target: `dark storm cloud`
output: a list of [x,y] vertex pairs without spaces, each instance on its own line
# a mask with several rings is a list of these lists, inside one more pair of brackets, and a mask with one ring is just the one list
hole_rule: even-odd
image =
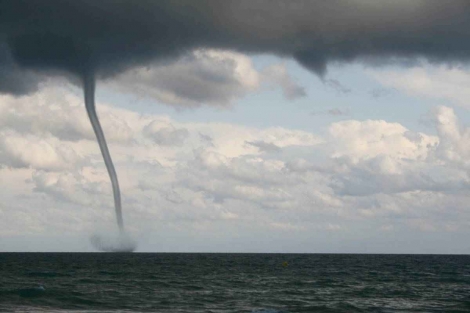
[[20,68],[14,61],[9,50],[7,45],[4,43],[0,43],[0,93],[10,93],[15,95],[19,95],[34,91],[37,89],[37,83],[39,79],[38,75],[30,71]]
[[93,71],[102,77],[111,76],[133,66],[177,57],[186,51],[197,48],[214,48],[231,49],[249,53],[270,53],[294,58],[301,64],[321,75],[329,62],[347,62],[359,59],[363,61],[425,57],[433,62],[466,62],[470,56],[470,2],[466,0],[402,0],[388,1],[366,0],[330,0],[326,1],[296,0],[287,1],[265,0],[242,0],[230,1],[208,0],[184,0],[164,1],[142,0],[43,0],[39,1],[17,0],[0,0],[0,92],[19,93],[34,89],[30,76],[22,76],[23,69],[58,70],[82,76],[84,71]]

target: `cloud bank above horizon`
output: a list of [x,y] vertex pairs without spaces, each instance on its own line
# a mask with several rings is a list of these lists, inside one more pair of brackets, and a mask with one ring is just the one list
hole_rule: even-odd
[[[208,236],[205,246],[220,251],[230,251],[231,246],[216,246],[225,243],[250,240],[270,234],[288,250],[289,241],[294,243],[293,249],[306,249],[299,241],[313,237],[343,238],[361,236],[356,227],[368,227],[370,233],[384,236],[401,233],[466,233],[469,218],[467,210],[469,181],[469,129],[461,125],[453,107],[437,106],[428,114],[434,130],[429,133],[413,131],[399,123],[385,120],[357,120],[347,116],[340,121],[331,121],[327,128],[318,133],[280,127],[258,128],[219,122],[182,122],[164,115],[139,113],[100,102],[98,108],[104,127],[111,129],[109,140],[121,179],[126,218],[130,232],[165,247],[184,247],[181,241]],[[79,97],[68,88],[52,84],[31,95],[18,98],[7,96],[0,96],[0,140],[0,159],[2,180],[1,235],[5,238],[23,235],[75,235],[113,227],[114,219],[111,201],[112,194],[106,172]],[[151,251],[156,246],[144,241],[143,248]],[[273,243],[266,236],[264,246],[272,248]],[[263,249],[254,242],[248,249]]]

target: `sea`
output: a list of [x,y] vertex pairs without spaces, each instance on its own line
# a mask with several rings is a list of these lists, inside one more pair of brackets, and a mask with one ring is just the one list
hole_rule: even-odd
[[218,312],[276,313],[287,312],[470,312],[470,256],[462,255],[372,255],[350,254],[216,254],[194,253],[0,253],[0,312],[189,312]]

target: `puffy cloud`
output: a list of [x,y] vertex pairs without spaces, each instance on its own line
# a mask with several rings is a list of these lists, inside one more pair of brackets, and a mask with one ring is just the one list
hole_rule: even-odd
[[381,120],[369,120],[363,121],[349,120],[333,123],[329,128],[329,132],[334,144],[332,148],[334,152],[332,157],[340,157],[345,156],[349,157],[353,160],[372,158],[381,155],[386,155],[399,158],[418,159],[426,158],[429,150],[429,146],[437,145],[439,138],[421,133],[415,133],[411,132],[403,126],[397,123],[391,123]]
[[31,167],[31,168],[47,170],[60,170],[74,168],[81,158],[71,147],[63,144],[56,137],[50,137],[42,138],[37,136],[29,135],[23,136],[17,133],[9,131],[2,131],[0,134],[0,166],[4,166],[16,168]]
[[277,152],[281,151],[281,148],[274,144],[263,141],[256,141],[250,142],[252,141],[246,141],[247,144],[258,148],[261,152]]
[[280,86],[282,90],[284,95],[286,99],[292,100],[303,97],[307,95],[304,87],[295,82],[289,74],[285,65],[286,64],[275,64],[268,67],[264,69],[262,73],[263,80],[268,83]]
[[337,194],[359,196],[374,195],[382,193],[391,194],[428,191],[448,194],[465,193],[469,186],[470,180],[467,172],[468,164],[468,129],[464,129],[460,126],[453,110],[448,107],[437,107],[434,111],[435,124],[438,132],[438,137],[409,131],[401,125],[387,123],[383,121],[348,121],[335,123],[330,126],[330,134],[335,142],[332,155],[341,166],[330,184]]
[[[417,97],[440,100],[466,108],[470,108],[470,103],[468,100],[470,96],[470,74],[467,68],[455,66],[454,67],[446,66],[432,66],[428,64],[427,66],[417,66],[410,68],[398,70],[392,70],[388,69],[380,70],[368,70],[369,74],[385,87],[398,90]],[[378,96],[387,91],[379,91]]]
[[202,105],[229,106],[233,101],[258,88],[260,83],[260,75],[254,68],[250,58],[240,53],[226,51],[208,50],[195,50],[179,60],[164,64],[158,63],[151,66],[137,67],[125,72],[108,83],[118,91],[122,91],[143,97],[151,98],[163,103],[183,107],[197,107]]
[[469,177],[461,171],[431,163],[427,163],[416,161],[401,161],[385,156],[381,156],[353,165],[349,165],[347,171],[336,174],[330,185],[337,195],[360,196],[383,194],[397,194],[409,192],[416,192],[429,191],[447,193],[459,193],[464,192],[469,186]]
[[0,120],[2,128],[9,128],[24,134],[33,134],[38,135],[46,133],[65,140],[93,139],[94,135],[83,107],[83,100],[79,97],[62,88],[57,88],[45,87],[40,92],[27,96],[17,97],[7,96],[0,96]]
[[85,206],[91,205],[93,196],[98,194],[103,195],[109,195],[109,184],[106,182],[94,182],[87,179],[79,172],[54,172],[34,171],[32,177],[32,181],[34,185],[34,191],[46,194],[56,200],[63,201]]
[[139,97],[152,99],[162,103],[175,106],[180,108],[197,107],[204,105],[220,107],[229,107],[237,100],[250,93],[256,92],[262,84],[275,88],[280,87],[285,97],[291,100],[306,96],[305,89],[293,80],[284,63],[277,63],[269,65],[260,71],[255,69],[250,57],[240,53],[222,50],[199,49],[187,53],[182,59],[174,60],[168,63],[155,63],[150,65],[133,68],[105,82],[104,86],[111,87],[114,91],[127,93]]
[[434,117],[436,126],[440,141],[436,152],[439,158],[449,162],[454,162],[463,165],[467,168],[469,167],[470,148],[468,144],[470,137],[470,128],[464,128],[460,125],[453,109],[448,107],[441,106],[434,109]]
[[143,129],[143,134],[154,142],[160,145],[165,146],[181,146],[189,136],[188,130],[184,128],[177,129],[173,125],[169,124],[166,125],[161,123],[160,121],[153,121],[147,125]]
[[[10,129],[22,134],[33,134],[36,136],[54,136],[61,140],[72,141],[76,141],[85,139],[95,141],[95,136],[92,129],[84,108],[83,97],[75,94],[67,86],[61,87],[54,85],[54,81],[50,81],[45,83],[41,91],[27,96],[17,97],[6,95],[0,95],[0,129]],[[133,130],[128,122],[134,122],[133,116],[128,116],[131,114],[125,113],[127,118],[123,118],[123,111],[115,109],[111,110],[108,106],[104,106],[98,103],[98,114],[102,117],[101,122],[105,130],[112,129],[113,131],[106,132],[107,141],[116,142],[131,141],[133,134]]]
[[[123,140],[112,140],[110,144],[122,188],[124,215],[129,230],[152,232],[161,229],[198,234],[203,230],[223,233],[225,229],[253,234],[257,232],[329,232],[346,236],[362,225],[391,233],[405,229],[420,231],[459,231],[465,228],[465,220],[470,217],[467,210],[469,182],[467,156],[468,129],[462,126],[453,110],[447,107],[437,107],[433,112],[437,135],[415,132],[399,124],[380,120],[347,120],[330,124],[323,136],[309,132],[278,127],[263,129],[225,123],[183,123],[165,116],[149,115],[142,116],[130,111],[108,107],[103,119],[113,117],[125,123],[128,134]],[[26,127],[31,119],[30,106],[21,106],[23,99],[5,98],[12,105],[0,114],[4,118],[13,108],[17,124],[1,126],[0,155],[0,197],[3,201],[0,211],[0,233],[12,235],[20,232],[7,224],[21,225],[21,232],[42,233],[46,231],[83,232],[115,222],[111,188],[96,142],[87,139],[79,140],[60,135],[59,128],[46,122],[50,109],[37,110],[37,130]],[[68,111],[75,98],[72,93],[56,111]],[[44,95],[45,89],[36,96]]]

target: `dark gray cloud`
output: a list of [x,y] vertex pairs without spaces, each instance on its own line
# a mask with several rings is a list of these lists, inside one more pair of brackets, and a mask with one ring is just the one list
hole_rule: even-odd
[[258,81],[258,74],[252,66],[249,58],[241,54],[218,52],[211,50],[198,50],[187,54],[179,60],[173,60],[163,65],[148,67],[141,66],[125,72],[121,75],[117,75],[110,85],[121,91],[128,92],[176,106],[195,107],[205,104],[220,106],[229,106],[237,98],[257,89]]
[[161,61],[168,58],[175,58],[189,50],[206,47],[238,50],[247,53],[270,53],[293,58],[306,67],[320,74],[325,73],[328,62],[394,60],[424,57],[433,62],[457,62],[468,61],[470,54],[470,2],[463,0],[444,1],[440,0],[412,1],[335,0],[327,1],[295,0],[291,1],[261,0],[238,0],[234,1],[202,0],[198,1],[186,0],[163,1],[139,0],[45,0],[39,1],[17,0],[0,0],[0,47],[7,47],[7,51],[0,49],[0,67],[8,69],[0,75],[0,91],[19,94],[36,88],[30,76],[22,74],[25,69],[57,70],[80,75],[87,71],[94,71],[101,76],[111,76],[125,69],[151,61]]
[[10,93],[15,95],[19,95],[27,93],[33,91],[37,91],[39,79],[38,75],[33,72],[24,69],[19,66],[15,63],[7,45],[4,43],[0,42],[0,93]]

